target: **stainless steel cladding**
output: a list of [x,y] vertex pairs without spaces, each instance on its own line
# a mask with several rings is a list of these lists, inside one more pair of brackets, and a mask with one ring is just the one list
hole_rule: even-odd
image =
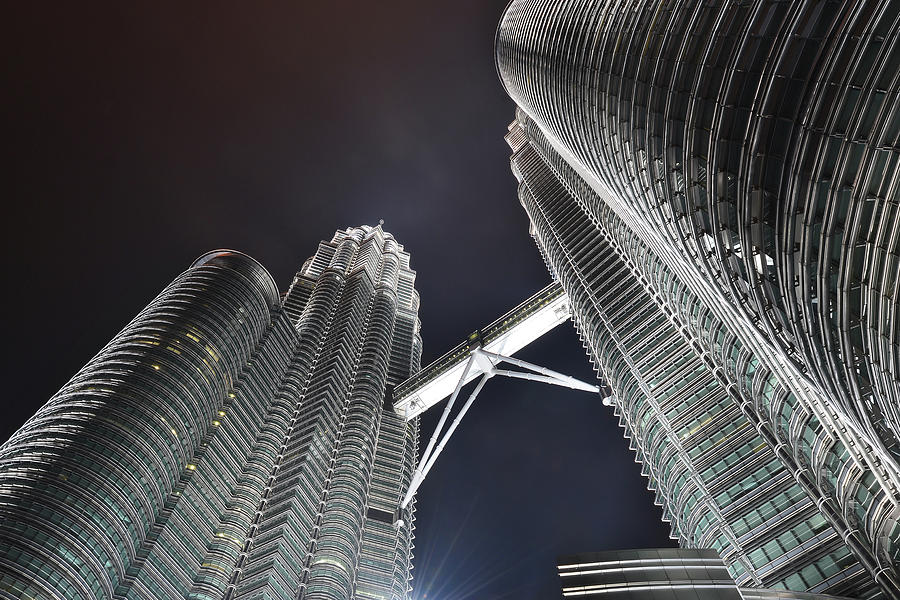
[[[612,405],[672,529],[672,535],[686,548],[713,548],[723,558],[737,584],[744,586],[799,589],[860,596],[876,591],[872,579],[844,542],[840,530],[829,524],[806,489],[791,474],[797,465],[783,461],[766,441],[771,432],[743,409],[711,355],[683,332],[670,305],[659,300],[668,292],[648,289],[648,274],[639,270],[628,250],[639,247],[627,229],[595,225],[584,207],[594,199],[586,188],[576,196],[567,184],[578,184],[577,178],[561,176],[565,164],[525,136],[512,157],[512,166],[520,181],[519,196],[531,222],[534,237],[569,295],[577,327],[603,380],[611,391]],[[710,327],[709,336],[718,346],[718,352],[729,354],[734,340],[720,327]],[[516,122],[510,132],[511,141],[525,129]],[[531,132],[531,137],[539,140],[540,132]]]
[[[634,0],[605,2],[512,1],[505,11],[497,34],[496,53],[499,75],[518,108],[521,132],[508,135],[514,148],[531,142],[582,208],[572,220],[591,224],[617,252],[676,329],[714,369],[717,377],[775,454],[885,593],[900,598],[900,451],[900,363],[898,165],[900,157],[900,48],[900,2],[689,2],[663,4]],[[565,284],[566,278],[550,255],[553,270]]]
[[382,406],[386,386],[396,384],[417,369],[421,348],[409,256],[381,227],[361,227],[337,232],[298,273],[283,299],[263,266],[233,250],[210,252],[174,281],[0,449],[0,598],[183,598],[198,600],[233,598],[408,598],[413,514],[396,530],[379,515],[395,511],[411,475],[417,444],[417,422],[403,423]]

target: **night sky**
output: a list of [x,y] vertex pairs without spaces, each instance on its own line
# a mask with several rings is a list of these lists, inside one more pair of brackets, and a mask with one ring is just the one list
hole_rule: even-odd
[[[411,252],[421,301],[425,364],[547,283],[549,277],[528,232],[527,219],[517,200],[504,136],[514,108],[497,79],[492,54],[493,34],[506,0],[463,0],[451,3],[413,2],[120,3],[15,3],[6,9],[0,37],[4,59],[2,83],[5,345],[2,439],[6,438],[183,269],[206,250],[225,247],[244,251],[265,264],[283,290],[303,260],[337,229],[385,220],[385,227]],[[583,551],[673,545],[614,417],[596,396],[496,377],[489,382],[422,486],[418,498],[414,583],[417,599],[558,598],[555,556]],[[518,355],[585,380],[594,377],[573,327],[565,324]],[[434,410],[422,423],[423,446],[438,416]]]

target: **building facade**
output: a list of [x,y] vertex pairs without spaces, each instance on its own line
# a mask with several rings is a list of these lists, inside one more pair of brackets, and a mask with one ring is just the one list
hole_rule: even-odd
[[[841,532],[826,521],[812,496],[791,474],[796,465],[783,461],[767,441],[768,429],[735,401],[714,359],[700,349],[673,321],[671,308],[658,302],[664,292],[651,292],[645,285],[647,274],[633,272],[624,249],[635,248],[635,240],[621,227],[612,228],[618,237],[610,237],[587,216],[579,199],[568,189],[537,141],[531,141],[521,123],[515,122],[507,137],[514,149],[512,168],[520,182],[519,197],[531,221],[533,236],[569,297],[576,324],[602,379],[612,391],[612,404],[672,529],[672,535],[688,548],[712,548],[721,555],[739,586],[795,588],[862,597],[875,591],[872,579],[841,538]],[[720,354],[729,354],[736,341],[723,327],[709,330],[708,338]],[[540,140],[540,132],[533,131],[530,139]],[[799,582],[794,576],[800,571],[806,574]]]
[[0,448],[0,598],[129,599],[285,599],[408,598],[413,522],[393,528],[393,515],[412,474],[417,450],[417,422],[407,423],[382,406],[386,389],[418,370],[421,349],[414,278],[406,251],[378,226],[340,230],[306,262],[285,294],[280,295],[270,275],[254,259],[233,251],[214,251],[200,258],[153,301]]
[[557,567],[561,582],[563,598],[578,597],[597,597],[613,594],[615,598],[623,600],[744,600],[721,559],[714,551],[698,549],[638,549],[584,553],[558,558]]
[[[673,386],[691,385],[678,359],[700,361],[730,409],[748,424],[779,468],[750,487],[759,495],[784,472],[799,495],[790,502],[810,505],[851,555],[831,565],[795,566],[800,578],[780,583],[798,591],[815,590],[858,597],[874,591],[817,587],[837,573],[862,567],[885,594],[900,597],[900,466],[897,459],[898,356],[897,261],[900,251],[897,185],[900,65],[896,55],[900,6],[891,2],[795,2],[679,3],[513,0],[503,15],[496,39],[497,68],[506,90],[519,107],[508,137],[523,202],[542,253],[570,296],[583,334],[602,375],[617,392],[616,405],[672,518],[694,491],[665,482],[664,449],[657,455],[653,430],[643,430],[635,404],[654,403]],[[636,323],[630,338],[615,319],[623,302],[630,302],[632,313],[648,304],[684,347],[684,354],[666,356],[665,334]],[[778,538],[762,545],[753,570],[762,577],[769,568],[790,572],[791,546]],[[746,487],[737,497],[716,496],[716,489],[707,490],[725,513],[754,515]],[[672,530],[685,544],[696,546],[708,526],[688,521]],[[641,373],[641,360],[649,354],[658,368],[674,368],[674,379],[660,380],[656,372]],[[708,458],[694,457],[694,470],[706,481],[704,468],[723,458],[712,444]],[[726,551],[722,554],[740,585],[742,559]],[[713,417],[706,441],[715,444],[712,433],[738,421]],[[732,549],[743,546],[740,528],[727,541]],[[707,407],[690,390],[688,406]],[[673,429],[665,433],[672,445],[681,433]],[[636,382],[620,384],[624,372]],[[747,468],[748,454],[737,465]]]
[[562,597],[596,597],[608,594],[623,600],[847,600],[839,597],[822,594],[760,588],[737,587],[721,559],[715,551],[708,549],[671,549],[665,548],[609,551],[584,553],[558,558],[557,567],[562,587]]

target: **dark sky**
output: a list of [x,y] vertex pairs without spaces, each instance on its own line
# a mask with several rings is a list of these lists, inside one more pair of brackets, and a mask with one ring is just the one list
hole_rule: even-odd
[[[349,225],[384,223],[411,252],[420,293],[426,363],[548,282],[548,275],[527,232],[527,219],[517,201],[503,136],[514,110],[497,79],[492,56],[493,33],[506,0],[351,2],[295,2],[137,3],[16,3],[5,10],[0,43],[4,59],[2,84],[5,313],[6,348],[2,432],[4,440],[180,271],[209,248],[240,249],[263,262],[282,287],[320,240]],[[497,378],[489,383],[419,492],[415,567],[417,599],[557,598],[554,556],[582,551],[672,544],[613,416],[594,396]],[[573,328],[565,324],[520,356],[582,378],[593,377]],[[424,421],[423,445],[438,415]]]

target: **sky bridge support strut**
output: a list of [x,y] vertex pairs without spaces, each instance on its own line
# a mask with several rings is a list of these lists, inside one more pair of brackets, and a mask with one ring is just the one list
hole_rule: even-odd
[[[408,489],[401,503],[396,522],[400,523],[400,513],[407,508],[419,487],[433,466],[437,458],[488,380],[497,375],[534,381],[600,394],[602,390],[600,386],[587,383],[574,378],[520,359],[485,350],[479,345],[472,348],[462,373],[421,458],[414,472]],[[481,373],[481,377],[465,403],[443,436],[440,435],[455,402],[473,366]],[[517,371],[496,368],[500,363],[507,363],[525,370]]]

